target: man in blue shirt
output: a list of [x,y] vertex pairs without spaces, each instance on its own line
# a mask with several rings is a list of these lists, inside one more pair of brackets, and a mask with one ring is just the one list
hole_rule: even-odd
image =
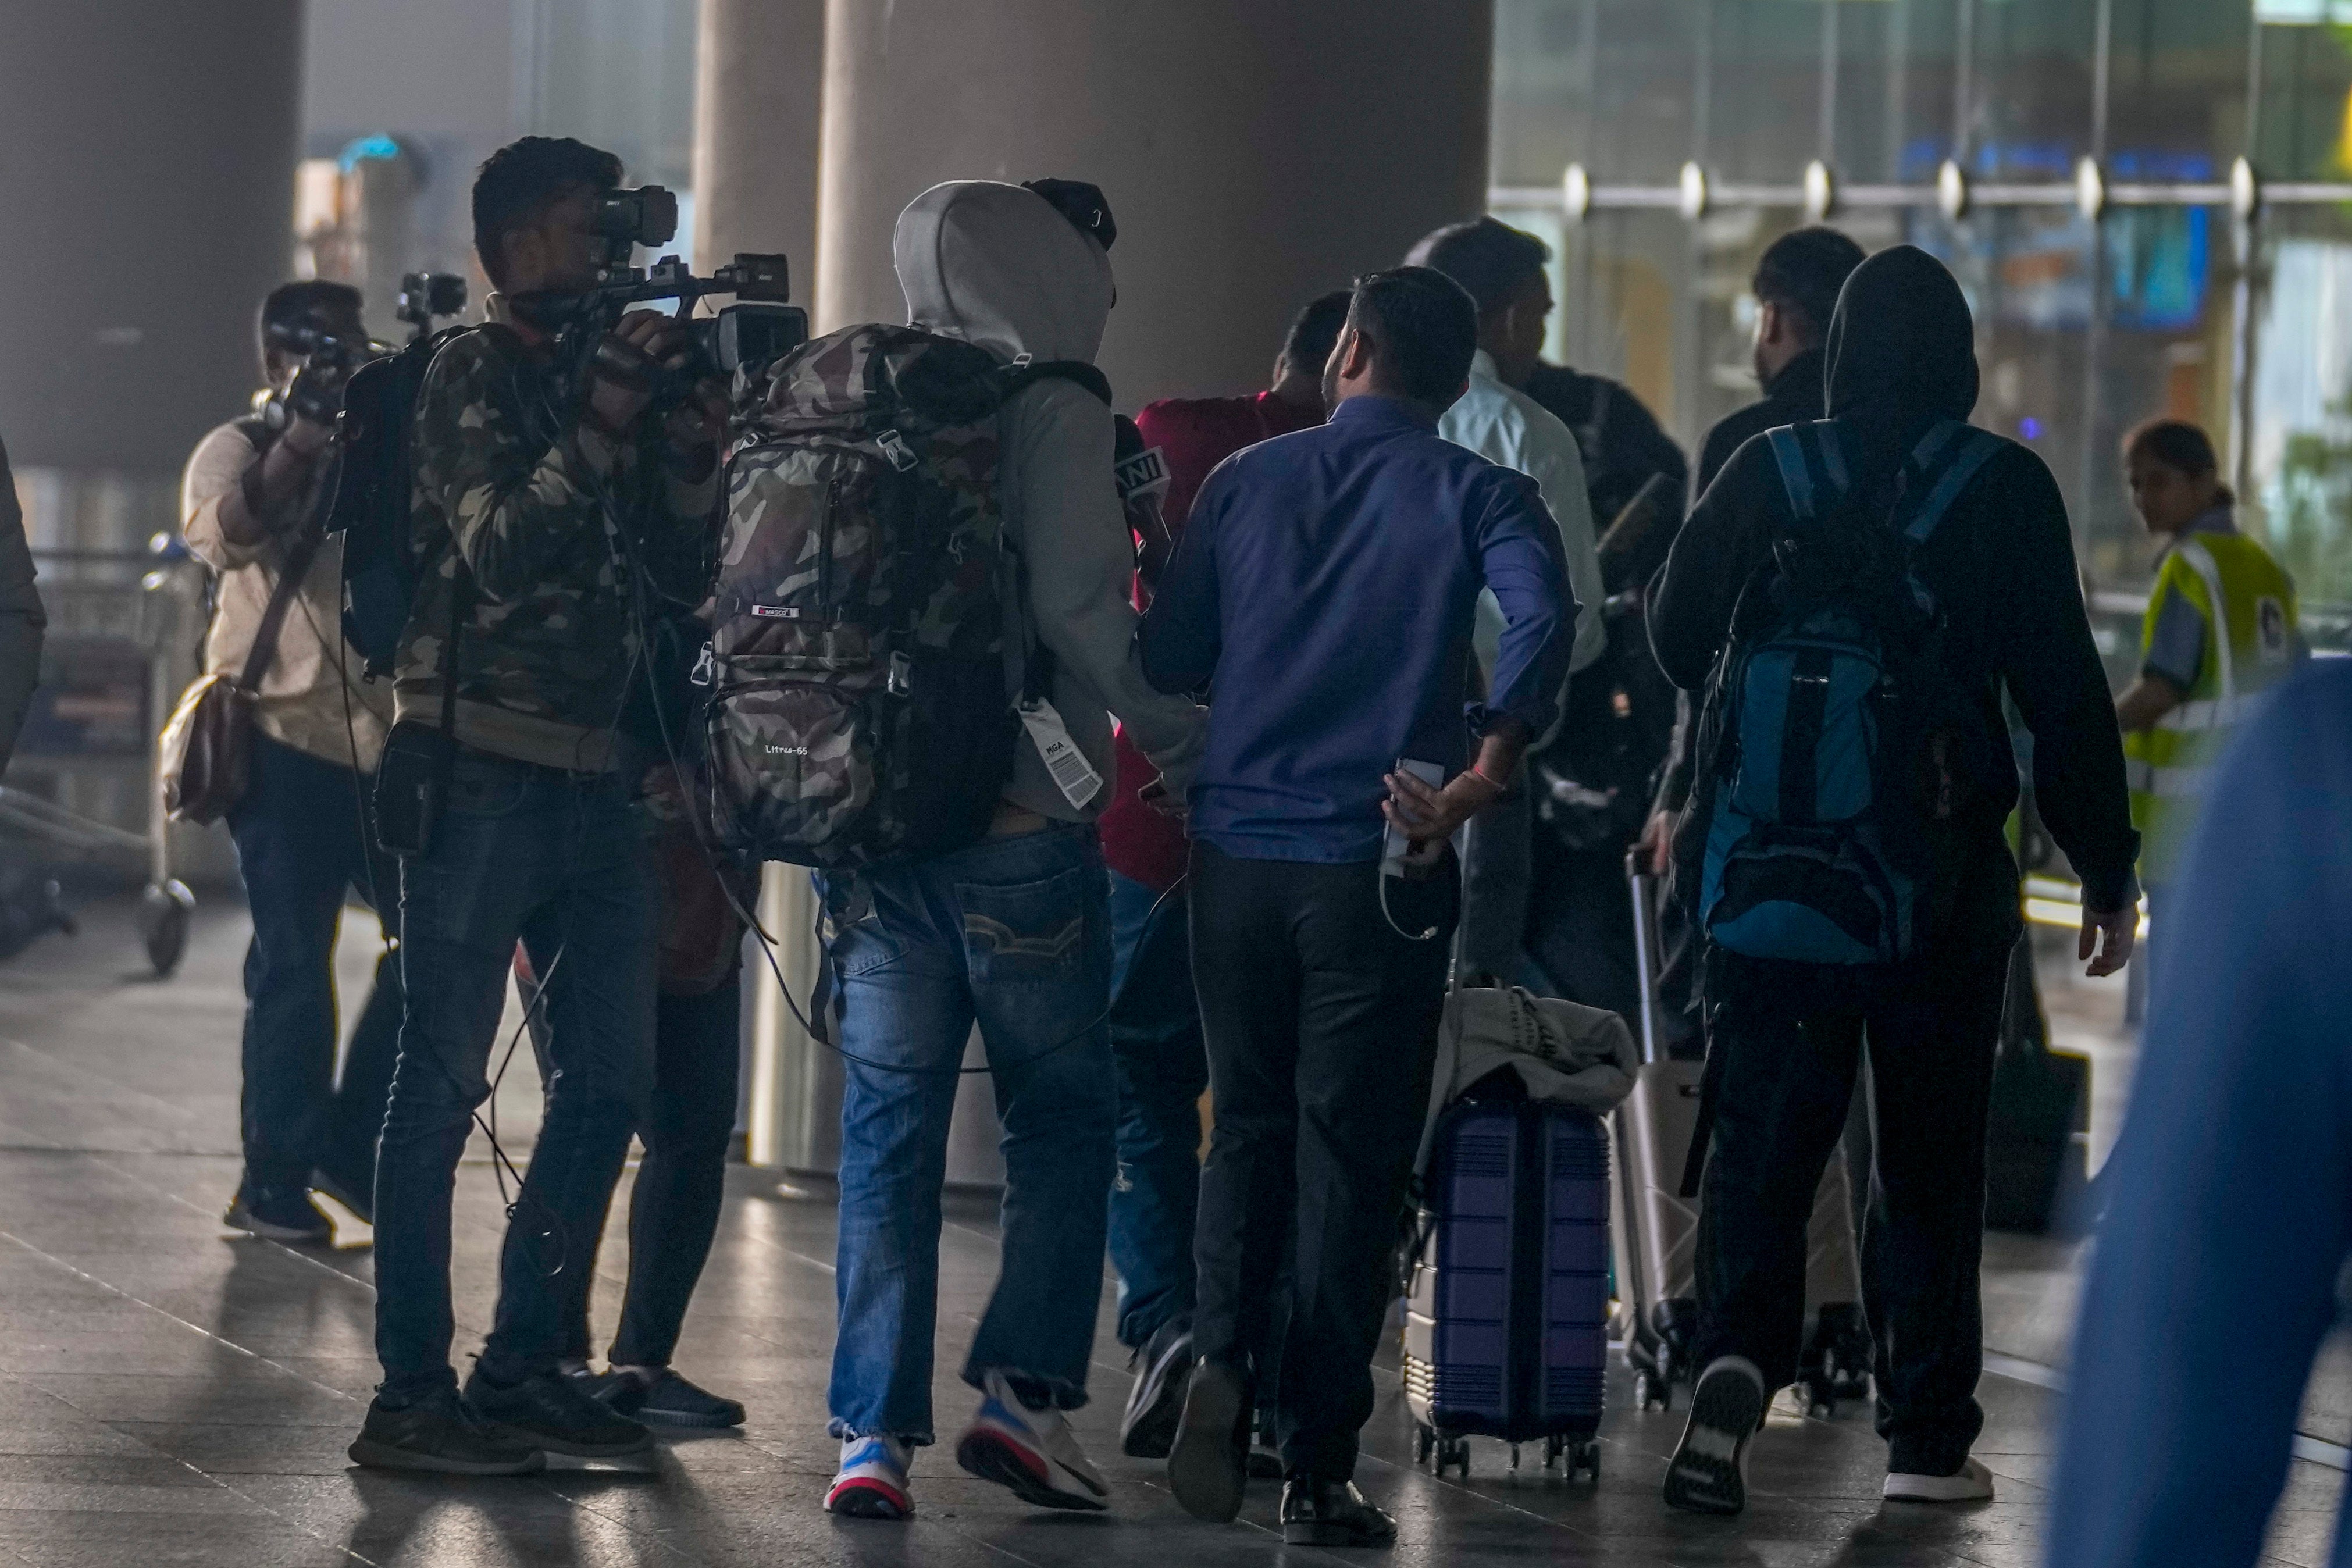
[[[1427,1100],[1460,887],[1447,838],[1501,790],[1528,741],[1552,723],[1577,617],[1557,528],[1533,480],[1437,437],[1438,416],[1464,392],[1476,340],[1476,309],[1457,284],[1429,268],[1407,268],[1362,279],[1324,375],[1331,422],[1238,452],[1210,476],[1138,637],[1145,678],[1164,692],[1215,689],[1204,756],[1189,794],[1193,956],[1216,1111],[1196,1232],[1195,1370],[1169,1468],[1178,1500],[1198,1518],[1232,1520],[1241,1503],[1253,1367],[1269,1352],[1267,1306],[1287,1238],[1296,1234],[1294,1310],[1281,1352],[1279,1402],[1286,1542],[1362,1546],[1393,1540],[1395,1523],[1353,1488],[1358,1431],[1374,1405],[1369,1366],[1381,1330],[1395,1222]],[[1487,701],[1467,701],[1474,610],[1481,589],[1494,590],[1506,621]],[[1401,876],[1382,874],[1384,821],[1412,845]],[[1431,763],[1444,787],[1425,785],[1399,763]]]

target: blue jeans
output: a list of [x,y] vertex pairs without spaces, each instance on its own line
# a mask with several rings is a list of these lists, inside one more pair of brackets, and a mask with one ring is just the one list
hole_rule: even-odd
[[319,1168],[357,1196],[368,1194],[397,1047],[402,1005],[397,949],[388,943],[377,963],[373,990],[353,1034],[339,1084],[334,1072],[338,1024],[332,956],[347,891],[355,889],[380,912],[388,936],[397,931],[397,862],[375,851],[360,813],[373,779],[256,733],[251,738],[247,792],[227,816],[248,899],[253,933],[243,972],[248,1005],[243,1034],[241,1112],[246,1191],[301,1192]]
[[1070,1409],[1083,1405],[1100,1287],[1113,1150],[1114,1089],[1106,1026],[1112,952],[1103,862],[1091,826],[1061,826],[903,866],[817,878],[831,963],[841,990],[839,1036],[845,1062],[836,1276],[839,1325],[828,1396],[833,1435],[892,1435],[919,1445],[933,1440],[931,1390],[942,1185],[957,1070],[976,1018],[988,1053],[1005,1163],[1001,1274],[962,1373],[975,1387],[989,1370],[1005,1372],[1024,1393]]
[[593,1262],[595,1238],[652,1087],[657,897],[632,795],[621,774],[575,774],[461,750],[431,853],[403,864],[402,891],[406,1016],[378,1162],[376,1221],[377,1340],[386,1404],[403,1405],[455,1382],[448,1357],[454,1331],[449,1277],[452,1182],[477,1109],[490,1092],[486,1075],[519,938],[546,985],[551,1066],[543,1125],[502,1250],[499,1302],[480,1367],[499,1383],[552,1368],[567,1351],[569,1287]]
[[1118,1338],[1129,1348],[1143,1346],[1164,1323],[1191,1316],[1195,1301],[1193,1238],[1199,1195],[1200,1099],[1207,1088],[1208,1068],[1192,972],[1185,894],[1181,888],[1166,896],[1114,871],[1109,874],[1109,909],[1113,933],[1112,1005],[1108,1025],[1118,1087],[1117,1173],[1108,1201],[1109,1253],[1119,1279]]

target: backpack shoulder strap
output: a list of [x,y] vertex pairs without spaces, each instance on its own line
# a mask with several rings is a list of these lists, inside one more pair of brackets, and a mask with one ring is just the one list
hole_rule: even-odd
[[2005,444],[2000,437],[1955,420],[1943,420],[1931,428],[1914,451],[1909,461],[1922,482],[1930,481],[1927,493],[1903,530],[1914,544],[1924,544],[1978,472]]
[[1847,487],[1848,472],[1833,421],[1813,421],[1776,427],[1766,431],[1792,512],[1800,522],[1813,518],[1827,495],[1841,492]]
[[1028,363],[1013,366],[1005,373],[1003,395],[1006,401],[1035,383],[1045,380],[1063,380],[1074,383],[1089,392],[1107,405],[1113,403],[1112,390],[1107,377],[1099,368],[1088,362],[1075,360],[1056,360]]

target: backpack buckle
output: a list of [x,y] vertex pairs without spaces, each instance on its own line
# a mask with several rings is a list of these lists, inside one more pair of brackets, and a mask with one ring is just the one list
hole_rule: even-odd
[[910,445],[901,432],[894,428],[883,431],[877,439],[877,446],[897,471],[904,472],[913,468],[919,460]]
[[702,647],[689,676],[689,683],[696,688],[707,688],[712,684],[715,667],[714,645],[709,640]]
[[887,682],[887,693],[898,698],[910,695],[912,683],[912,668],[910,658],[904,651],[894,651],[889,658]]

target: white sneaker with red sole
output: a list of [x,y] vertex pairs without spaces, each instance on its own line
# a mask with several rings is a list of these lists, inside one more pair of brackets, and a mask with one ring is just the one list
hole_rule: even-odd
[[991,1371],[983,1375],[983,1400],[957,1447],[957,1461],[968,1473],[1002,1484],[1034,1506],[1066,1510],[1100,1510],[1106,1508],[1108,1483],[1082,1452],[1059,1409],[1030,1410],[1020,1402],[1001,1373]]
[[824,1510],[846,1517],[903,1521],[914,1512],[908,1475],[912,1451],[907,1444],[894,1437],[877,1436],[844,1438],[839,1469],[824,1500]]

